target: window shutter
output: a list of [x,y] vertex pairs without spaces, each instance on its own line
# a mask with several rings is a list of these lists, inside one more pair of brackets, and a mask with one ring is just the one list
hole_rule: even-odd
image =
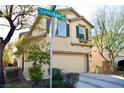
[[55,35],[58,36],[58,25],[56,31]]
[[89,40],[88,29],[86,27],[86,40]]
[[66,24],[66,28],[67,36],[68,38],[70,36],[69,25],[70,24]]
[[49,30],[50,26],[50,20],[47,20],[46,23],[46,30],[48,34],[49,32],[50,28]]
[[80,37],[83,41],[84,39],[84,34],[80,34]]
[[79,38],[79,26],[76,26],[76,37]]
[[59,22],[57,22],[57,27],[56,31],[55,36],[58,36],[58,28]]

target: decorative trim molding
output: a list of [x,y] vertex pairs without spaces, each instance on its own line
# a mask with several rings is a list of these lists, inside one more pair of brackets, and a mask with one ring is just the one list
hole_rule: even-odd
[[[92,47],[94,45],[90,44],[88,44],[84,43],[86,44],[82,43],[71,43],[72,46],[77,45],[77,46],[81,46],[84,47],[82,46]],[[82,40],[82,42],[83,42],[83,41]]]
[[69,54],[76,55],[74,54],[79,55],[88,55],[90,53],[88,52],[79,52],[67,51],[54,50],[53,49],[53,53],[58,54],[58,53],[61,54]]

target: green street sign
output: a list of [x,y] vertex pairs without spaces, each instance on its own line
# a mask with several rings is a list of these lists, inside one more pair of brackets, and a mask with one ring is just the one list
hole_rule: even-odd
[[38,7],[38,13],[41,14],[51,17],[53,17],[64,20],[68,20],[67,19],[65,15],[60,13],[56,11],[49,10],[44,8]]

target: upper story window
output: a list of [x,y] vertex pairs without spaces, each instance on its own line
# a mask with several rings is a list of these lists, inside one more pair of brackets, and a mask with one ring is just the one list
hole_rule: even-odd
[[58,22],[58,28],[57,26],[56,36],[69,37],[69,24],[68,24],[65,22]]
[[[69,37],[69,24],[68,24],[65,22],[59,21],[57,27],[57,32],[56,30],[55,36],[65,37]],[[50,27],[47,27],[47,30],[50,30],[48,28]],[[51,25],[49,23],[48,21],[48,25]]]
[[66,37],[67,35],[67,28],[66,30],[67,26],[65,22],[58,22],[57,32],[56,35],[58,36],[62,36]]
[[87,28],[86,28],[82,26],[76,26],[76,37],[82,40],[88,40],[88,32]]

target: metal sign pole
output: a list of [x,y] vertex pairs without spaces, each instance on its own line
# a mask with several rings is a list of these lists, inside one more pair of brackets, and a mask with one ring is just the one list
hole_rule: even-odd
[[50,34],[50,88],[52,88],[52,71],[53,57],[53,50],[54,40],[54,36],[56,32],[57,26],[57,19],[52,17],[51,23],[51,27],[50,31],[51,29]]
[[50,41],[50,88],[52,88],[52,68],[53,56],[53,38],[51,34]]
[[[50,34],[51,34],[50,38],[51,36],[50,41],[50,46],[51,44],[50,51],[50,88],[52,88],[52,70],[53,56],[53,47],[54,39],[53,41],[54,34],[55,32],[53,31],[57,29],[53,28],[55,27],[55,22],[54,24],[55,21],[53,17],[52,16],[52,21],[51,25],[52,25]],[[54,11],[56,7],[56,5],[52,5],[51,10]]]

